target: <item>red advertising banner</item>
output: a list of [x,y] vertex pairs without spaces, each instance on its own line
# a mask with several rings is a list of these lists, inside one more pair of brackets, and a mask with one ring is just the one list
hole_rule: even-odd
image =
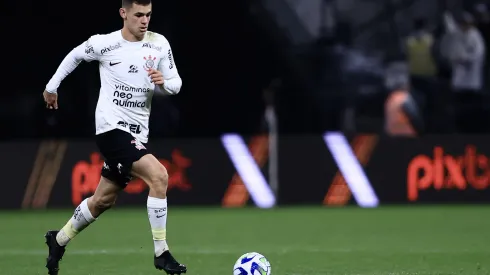
[[490,145],[487,141],[489,137],[485,136],[442,136],[428,136],[421,138],[392,138],[384,137],[379,139],[378,144],[374,149],[371,159],[365,166],[365,170],[382,203],[398,203],[402,202],[415,203],[490,203],[490,164],[489,160],[490,154]]
[[[169,200],[176,205],[205,205],[227,207],[240,207],[251,205],[267,208],[276,205],[313,205],[340,206],[351,204],[367,207],[390,204],[439,203],[490,203],[490,145],[487,136],[428,136],[420,138],[394,138],[363,134],[348,139],[340,133],[327,133],[322,136],[285,136],[279,138],[278,151],[278,165],[279,187],[276,194],[272,192],[268,179],[269,151],[269,140],[267,136],[244,138],[237,135],[229,135],[213,139],[178,139],[158,140],[151,143],[150,149],[169,172]],[[92,141],[46,141],[37,142],[13,142],[0,144],[0,164],[3,169],[5,192],[0,192],[0,209],[15,208],[44,208],[73,207],[95,192],[104,160]],[[117,205],[140,205],[145,203],[148,191],[146,184],[138,179],[134,179],[118,198]]]

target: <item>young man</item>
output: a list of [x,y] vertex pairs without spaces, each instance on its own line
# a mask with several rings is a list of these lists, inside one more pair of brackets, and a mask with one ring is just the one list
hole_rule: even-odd
[[154,264],[157,269],[163,270],[168,274],[181,274],[187,271],[186,266],[178,263],[170,253],[166,240],[167,201],[166,196],[168,178],[167,169],[144,147],[148,140],[148,125],[151,108],[151,100],[154,93],[172,95],[179,93],[182,81],[178,73],[169,43],[164,36],[148,31],[152,8],[151,0],[123,0],[120,15],[124,21],[123,29],[108,34],[91,36],[87,41],[72,50],[64,59],[47,85],[43,95],[48,109],[58,109],[57,90],[63,79],[75,69],[81,61],[99,61],[101,87],[96,112],[96,143],[105,160],[99,184],[93,196],[84,200],[76,209],[73,215],[60,231],[48,231],[45,236],[49,251],[46,265],[50,275],[58,274],[59,262],[62,258],[67,244],[78,234],[114,204],[119,192],[123,190],[132,177],[137,177],[145,181],[149,187],[149,194],[147,202],[148,215],[154,242]]

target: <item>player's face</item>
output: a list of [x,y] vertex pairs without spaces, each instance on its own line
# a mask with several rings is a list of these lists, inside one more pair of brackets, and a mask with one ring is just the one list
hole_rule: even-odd
[[143,5],[133,4],[132,7],[126,10],[126,24],[129,29],[133,35],[137,37],[141,37],[145,34],[148,29],[149,24],[152,12],[152,4],[147,5]]

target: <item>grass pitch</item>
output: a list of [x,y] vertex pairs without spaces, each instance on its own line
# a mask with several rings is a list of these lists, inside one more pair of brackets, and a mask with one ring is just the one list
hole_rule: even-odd
[[[270,210],[248,209],[188,208],[169,207],[167,235],[170,246],[176,258],[188,266],[188,275],[231,275],[234,262],[242,253],[254,251],[264,254],[271,262],[273,275],[376,274],[414,274],[418,275],[451,274],[490,274],[490,206],[442,206],[382,207],[377,209],[343,208],[281,208]],[[137,209],[116,208],[107,212],[69,244],[61,266],[60,275],[139,275],[164,274],[153,267],[153,245],[145,207]],[[45,231],[62,227],[72,213],[72,209],[62,210],[0,212],[0,275],[22,275],[47,274],[44,264],[47,251],[43,236]]]

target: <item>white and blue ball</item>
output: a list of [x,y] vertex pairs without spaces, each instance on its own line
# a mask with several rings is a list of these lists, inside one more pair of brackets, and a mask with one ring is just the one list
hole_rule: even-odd
[[262,255],[256,252],[251,252],[243,255],[237,260],[234,266],[233,271],[233,275],[271,275],[271,266],[268,260]]

